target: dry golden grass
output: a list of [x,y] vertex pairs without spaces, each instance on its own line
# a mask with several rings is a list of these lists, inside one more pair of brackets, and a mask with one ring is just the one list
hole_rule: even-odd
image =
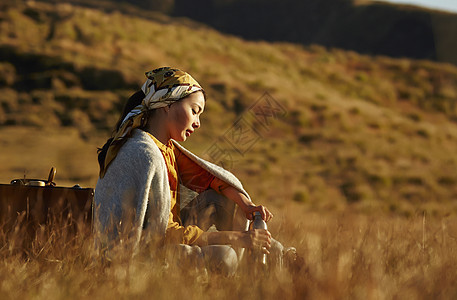
[[[256,202],[266,204],[277,215],[269,226],[274,236],[288,246],[295,246],[305,261],[305,268],[296,274],[276,273],[267,278],[253,279],[243,273],[232,279],[211,274],[211,281],[203,274],[181,271],[171,264],[168,268],[144,254],[130,261],[122,254],[111,265],[101,261],[91,238],[78,237],[71,242],[57,231],[51,237],[41,236],[26,258],[13,252],[14,238],[6,240],[1,234],[0,296],[11,299],[114,298],[259,298],[392,299],[448,299],[457,296],[456,281],[457,178],[456,171],[457,126],[456,122],[457,70],[455,66],[429,62],[366,56],[334,49],[244,41],[235,37],[228,37],[194,23],[160,16],[144,19],[124,15],[120,12],[105,13],[98,10],[61,5],[52,6],[36,2],[28,6],[18,5],[2,12],[0,44],[14,47],[17,57],[47,70],[33,69],[33,76],[7,60],[0,63],[0,154],[0,183],[6,183],[15,178],[46,178],[51,166],[57,167],[56,183],[61,186],[95,187],[98,170],[95,151],[107,138],[123,101],[143,79],[142,72],[158,66],[173,65],[189,71],[203,84],[209,96],[201,130],[184,145],[200,156],[229,129],[238,117],[248,116],[250,107],[266,90],[286,109],[286,117],[275,119],[250,150],[241,155],[232,150],[235,159],[230,169],[238,175]],[[25,78],[37,86],[30,91],[13,88]],[[98,90],[83,90],[92,83]]]
[[48,240],[44,234],[25,257],[14,253],[10,246],[15,242],[14,238],[6,241],[2,239],[0,277],[0,292],[5,299],[66,299],[70,298],[125,299],[137,298],[174,299],[186,298],[195,299],[256,299],[260,297],[267,299],[283,298],[294,299],[451,299],[456,296],[455,280],[457,280],[456,239],[457,220],[453,218],[431,218],[426,215],[417,215],[409,219],[381,216],[366,217],[349,212],[321,214],[304,213],[300,207],[291,206],[283,208],[284,216],[272,221],[270,225],[273,234],[287,245],[295,245],[305,262],[304,267],[293,272],[283,271],[274,272],[265,277],[253,277],[247,272],[241,272],[231,278],[212,273],[207,273],[155,259],[145,251],[133,259],[119,252],[110,263],[101,260],[91,238],[78,237],[71,239],[62,232],[54,231]]

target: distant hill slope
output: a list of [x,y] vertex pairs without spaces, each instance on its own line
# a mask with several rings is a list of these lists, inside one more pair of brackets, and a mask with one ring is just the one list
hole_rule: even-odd
[[[143,72],[159,66],[172,65],[188,71],[200,81],[208,93],[207,109],[202,118],[202,129],[185,144],[192,150],[215,162],[222,163],[239,175],[254,198],[279,207],[286,201],[296,201],[313,210],[350,208],[364,211],[391,212],[409,215],[417,210],[440,214],[457,212],[457,158],[454,153],[457,148],[457,66],[425,61],[361,55],[353,52],[314,46],[307,47],[284,43],[249,42],[232,36],[227,36],[207,27],[185,19],[156,14],[139,17],[134,13],[125,13],[120,9],[99,9],[62,4],[54,5],[37,2],[26,4],[13,2],[3,5],[0,14],[0,140],[2,147],[0,161],[0,178],[2,182],[22,176],[23,169],[37,170],[38,160],[27,160],[38,151],[41,159],[53,153],[61,178],[93,186],[97,179],[95,148],[107,138],[125,99],[145,80]],[[47,146],[55,150],[45,151],[35,149]],[[78,135],[66,134],[69,130],[77,131]]]
[[384,55],[401,58],[427,59],[457,64],[457,14],[411,6],[365,0],[285,0],[280,2],[269,0],[197,0],[193,1],[173,0],[162,1],[156,0],[108,0],[104,1],[82,0],[46,0],[52,3],[66,2],[109,10],[120,9],[127,13],[146,16],[148,11],[156,11],[173,16],[187,17],[210,26],[222,32],[235,35],[250,40],[260,40],[298,43],[304,45],[318,44],[327,47],[334,47],[371,55]]
[[281,1],[261,0],[237,0],[233,1],[207,0],[187,1],[175,0],[175,15],[186,16],[209,25],[223,32],[237,35],[244,38],[253,40],[284,41],[306,45],[314,44],[351,50],[366,54],[438,60],[457,64],[457,14],[453,14],[413,7],[377,2],[342,0],[314,0],[310,1],[290,0]]

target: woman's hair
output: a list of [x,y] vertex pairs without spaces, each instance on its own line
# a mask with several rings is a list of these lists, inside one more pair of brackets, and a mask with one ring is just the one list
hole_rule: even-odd
[[[130,97],[127,101],[123,109],[123,111],[116,125],[115,131],[119,130],[120,126],[121,126],[122,122],[126,116],[132,109],[141,104],[145,96],[144,92],[141,90],[139,90]],[[98,160],[101,171],[102,170],[104,169],[104,165],[107,152],[110,145],[113,140],[113,138],[109,138],[106,143],[101,147],[103,148],[98,148]]]

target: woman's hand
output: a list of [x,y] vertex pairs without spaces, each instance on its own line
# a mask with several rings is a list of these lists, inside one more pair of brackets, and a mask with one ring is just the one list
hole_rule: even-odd
[[242,247],[248,248],[254,250],[260,250],[264,253],[266,254],[270,254],[269,250],[271,246],[271,235],[269,231],[264,229],[251,229],[251,230],[244,232],[243,231],[244,237]]
[[244,211],[248,219],[251,220],[253,219],[254,212],[259,211],[263,220],[267,222],[270,221],[273,216],[273,215],[265,206],[261,205],[257,206],[253,205],[249,205]]
[[222,190],[219,185],[221,180],[213,180],[211,186],[214,190],[218,191],[228,198],[235,202],[245,213],[247,219],[252,220],[254,212],[259,211],[261,215],[263,220],[267,222],[274,216],[266,207],[261,205],[257,206],[253,204],[249,198],[241,192],[235,188],[231,186],[227,186]]

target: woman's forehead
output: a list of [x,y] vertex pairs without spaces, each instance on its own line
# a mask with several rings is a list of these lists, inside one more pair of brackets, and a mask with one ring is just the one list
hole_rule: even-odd
[[188,102],[191,104],[197,104],[201,106],[203,108],[205,105],[205,100],[204,96],[202,92],[195,92],[186,97],[186,98],[183,100]]

